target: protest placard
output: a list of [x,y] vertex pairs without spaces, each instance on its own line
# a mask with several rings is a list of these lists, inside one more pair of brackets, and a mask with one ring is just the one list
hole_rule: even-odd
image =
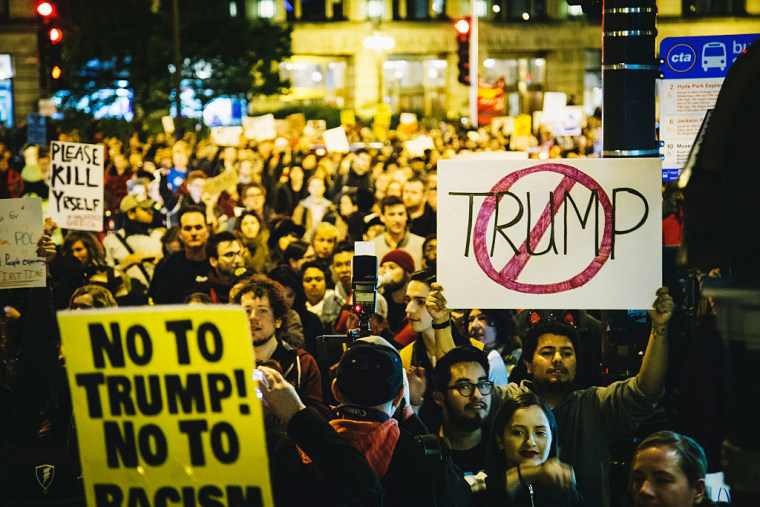
[[438,251],[447,253],[438,257],[438,280],[445,288],[449,306],[455,308],[546,308],[633,309],[648,308],[661,281],[661,159],[563,159],[560,163],[453,159],[438,161]]
[[410,157],[424,157],[426,149],[435,149],[434,141],[429,135],[421,135],[412,140],[404,141],[404,146]]
[[164,306],[57,313],[75,414],[87,505],[205,505],[248,506],[273,505],[269,476],[261,406],[252,377],[254,363],[247,320],[241,308],[229,306]]
[[277,136],[275,120],[272,114],[255,117],[243,117],[242,121],[244,130],[244,134],[247,139],[251,139],[259,141],[271,139],[275,139]]
[[220,146],[229,146],[236,147],[240,145],[240,139],[243,132],[243,127],[237,126],[227,126],[223,127],[211,127],[210,138],[213,143]]
[[323,138],[328,152],[332,152],[345,153],[349,151],[349,145],[344,128],[341,126],[327,130],[323,134]]
[[43,233],[43,223],[41,198],[15,198],[13,199],[0,199],[0,289],[31,287],[44,287],[46,283],[45,261],[36,255],[37,242]]
[[51,141],[51,179],[50,188],[51,192],[48,212],[50,216],[61,228],[78,230],[103,231],[104,197],[104,146],[67,142]]
[[238,173],[233,169],[228,169],[214,177],[206,179],[203,189],[207,194],[214,195],[219,194],[223,191],[228,189],[232,186],[238,185]]

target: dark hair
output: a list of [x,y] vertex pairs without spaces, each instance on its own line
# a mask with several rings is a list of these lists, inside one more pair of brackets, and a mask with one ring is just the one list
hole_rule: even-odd
[[576,329],[572,326],[562,321],[555,318],[546,318],[533,325],[529,328],[523,341],[521,358],[528,363],[532,362],[537,346],[539,337],[546,334],[552,334],[564,336],[570,339],[574,348],[576,356],[579,354],[581,344],[579,335]]
[[99,239],[92,233],[87,231],[69,230],[65,237],[62,248],[65,255],[72,256],[72,250],[73,246],[77,241],[81,241],[88,253],[89,263],[96,266],[102,266],[106,264],[105,260],[104,249]]
[[690,487],[694,487],[699,479],[704,479],[707,472],[707,458],[702,448],[696,441],[689,437],[669,430],[661,430],[647,437],[639,443],[634,453],[634,458],[640,452],[648,448],[655,447],[667,447],[676,451],[680,467],[686,476]]
[[[286,319],[289,309],[287,302],[284,295],[284,290],[281,284],[271,279],[264,275],[255,274],[233,286],[230,292],[230,302],[237,304],[241,304],[242,297],[247,294],[252,292],[254,297],[259,298],[267,295],[275,319]],[[279,330],[284,330],[285,324],[283,323]]]
[[68,307],[70,308],[77,297],[84,294],[88,294],[92,297],[93,303],[93,308],[106,308],[118,306],[111,292],[106,288],[99,285],[89,284],[77,288],[70,297]]
[[181,229],[181,220],[184,215],[190,213],[200,213],[204,218],[205,223],[206,211],[205,207],[199,205],[193,204],[189,204],[182,207],[179,211],[177,215],[177,224],[179,224]]
[[526,392],[502,400],[501,406],[494,417],[489,438],[486,449],[486,465],[489,477],[493,477],[498,482],[503,485],[506,470],[508,465],[504,451],[499,448],[497,437],[502,437],[504,430],[511,420],[518,409],[534,406],[540,407],[546,416],[549,424],[552,440],[549,450],[548,458],[556,457],[558,453],[558,436],[556,420],[552,411],[547,404],[532,392]]
[[195,303],[206,304],[214,304],[213,300],[208,294],[200,292],[196,292],[188,295],[184,300],[185,304]]
[[250,210],[246,210],[241,213],[236,219],[233,227],[233,231],[237,232],[241,232],[241,227],[243,219],[248,216],[253,216],[258,221],[260,229],[259,230],[259,235],[264,228],[265,228],[262,219],[256,211]]
[[430,268],[426,268],[413,272],[410,278],[410,281],[417,281],[426,284],[429,288],[431,284],[436,282],[436,271]]
[[307,311],[305,305],[306,300],[301,277],[298,272],[289,266],[284,265],[280,265],[268,272],[267,276],[271,279],[279,283],[283,286],[292,289],[295,293],[295,298],[292,304],[291,308],[298,312]]
[[331,272],[329,268],[321,261],[317,260],[306,261],[302,266],[301,271],[301,276],[302,280],[307,269],[312,268],[318,269],[322,271],[325,277],[326,288],[333,288],[333,282]]
[[354,253],[354,243],[350,240],[343,240],[336,245],[334,249],[333,255],[340,253],[347,252]]
[[477,362],[482,366],[487,376],[489,372],[489,361],[486,353],[470,345],[455,347],[437,361],[433,375],[433,390],[444,393],[451,379],[451,367],[456,364],[461,363]]
[[381,204],[381,214],[384,214],[387,207],[399,205],[404,205],[402,199],[397,196],[387,196],[382,199]]
[[218,245],[224,242],[240,242],[239,238],[233,233],[228,231],[223,231],[214,235],[207,243],[206,247],[206,251],[207,257],[212,258],[218,258]]
[[266,197],[267,192],[266,191],[266,187],[263,185],[255,182],[251,182],[242,186],[240,193],[240,194],[244,199],[245,197],[248,189],[253,188],[258,188],[258,189],[262,190],[264,196]]
[[179,241],[179,225],[175,224],[167,229],[164,233],[161,238],[162,247],[162,251],[164,256],[168,256],[169,254],[166,248],[166,245],[175,241]]
[[286,248],[283,253],[283,261],[287,262],[291,260],[299,260],[303,258],[309,247],[309,244],[301,240],[297,240],[290,243]]
[[[512,310],[500,309],[479,309],[485,316],[489,325],[496,329],[496,337],[495,339],[496,345],[506,345],[513,341],[515,336],[519,335],[516,319]],[[471,313],[474,309],[465,310],[464,318],[469,328],[469,318]]]
[[[420,177],[418,176],[414,176],[410,178],[404,183],[404,187],[405,186],[410,183],[421,183],[423,188],[423,193],[427,188],[427,182]],[[420,158],[420,159],[424,161],[424,159]]]

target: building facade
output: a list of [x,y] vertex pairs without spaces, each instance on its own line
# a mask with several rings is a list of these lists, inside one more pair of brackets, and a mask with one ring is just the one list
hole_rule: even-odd
[[[365,118],[373,114],[379,102],[385,102],[393,112],[411,111],[431,116],[454,118],[468,116],[468,88],[458,82],[457,45],[453,21],[470,13],[470,0],[231,0],[230,15],[292,23],[294,29],[292,39],[293,59],[280,65],[280,71],[293,82],[291,95],[256,99],[250,106],[250,114],[287,105],[326,104],[353,110]],[[475,0],[474,5],[478,15],[478,74],[492,83],[504,78],[507,102],[505,115],[540,110],[544,92],[563,91],[574,104],[583,105],[588,114],[601,105],[601,16],[585,16],[578,7],[568,6],[565,0]],[[34,0],[0,0],[0,118],[6,125],[17,124],[38,108],[38,100],[47,94],[40,88]],[[760,0],[660,0],[658,7],[658,39],[674,36],[760,33]]]

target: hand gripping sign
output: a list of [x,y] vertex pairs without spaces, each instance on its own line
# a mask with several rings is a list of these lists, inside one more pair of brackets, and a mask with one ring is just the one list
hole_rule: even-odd
[[445,288],[449,306],[463,308],[592,308],[604,309],[647,308],[651,303],[651,295],[661,284],[661,218],[660,159],[574,159],[547,163],[536,161],[489,161],[449,160],[439,162],[438,225],[438,279]]
[[187,505],[272,506],[262,412],[252,379],[253,355],[246,318],[240,307],[211,305],[202,307],[174,306],[59,312],[58,317],[75,415],[87,501],[92,506],[153,505]]

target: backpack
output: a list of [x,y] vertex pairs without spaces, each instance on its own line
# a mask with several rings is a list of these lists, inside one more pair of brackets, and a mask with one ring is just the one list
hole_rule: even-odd
[[466,506],[471,505],[473,500],[468,483],[464,479],[463,472],[451,461],[451,449],[448,439],[431,434],[414,435],[414,440],[424,457],[429,481],[431,505],[436,507],[449,506]]

